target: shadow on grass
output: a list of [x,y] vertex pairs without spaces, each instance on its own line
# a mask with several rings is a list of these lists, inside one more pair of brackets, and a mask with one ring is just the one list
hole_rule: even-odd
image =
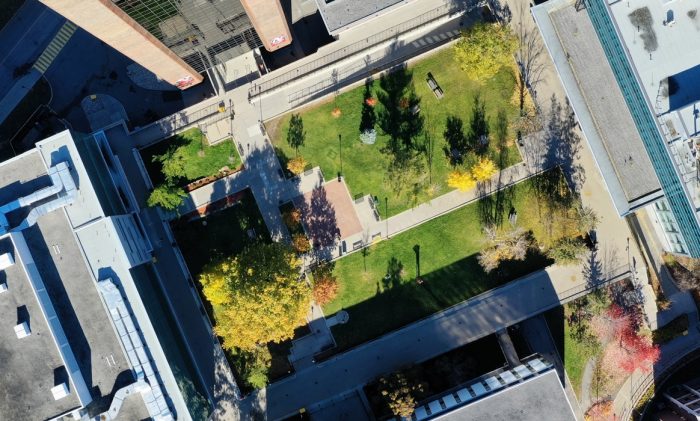
[[[337,343],[334,353],[340,352],[392,331],[484,292],[541,269],[552,263],[551,260],[531,249],[524,261],[506,261],[490,274],[486,274],[477,261],[477,253],[440,269],[421,276],[422,282],[418,283],[414,279],[391,282],[392,273],[399,263],[393,256],[388,263],[389,282],[382,279],[377,280],[377,294],[369,299],[345,309],[351,315],[348,324],[334,326],[332,330]],[[380,285],[390,285],[390,288],[380,288]]]

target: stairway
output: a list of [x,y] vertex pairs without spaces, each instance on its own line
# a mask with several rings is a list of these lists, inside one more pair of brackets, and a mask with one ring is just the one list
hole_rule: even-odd
[[33,68],[37,70],[42,74],[47,70],[63,48],[67,43],[77,28],[77,26],[68,20],[59,30],[51,41],[39,57],[33,66]]

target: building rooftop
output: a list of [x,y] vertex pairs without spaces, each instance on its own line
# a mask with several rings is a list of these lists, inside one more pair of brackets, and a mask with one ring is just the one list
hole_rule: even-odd
[[597,39],[597,34],[585,10],[577,11],[572,0],[554,0],[535,8],[533,12],[558,71],[585,136],[606,182],[618,212],[623,215],[638,207],[657,199],[662,195],[661,187],[634,121],[600,43],[589,41]]
[[371,1],[359,0],[316,0],[319,11],[330,34],[334,35],[369,18],[378,16],[379,14],[387,11],[391,8],[405,3],[409,0],[375,0]]
[[[7,338],[3,338],[0,350],[5,375],[0,381],[0,393],[11,398],[0,402],[0,419],[46,419],[84,408],[89,416],[94,417],[108,410],[115,419],[143,419],[159,415],[168,419],[170,410],[142,335],[147,335],[153,352],[159,357],[157,342],[153,342],[148,319],[134,317],[126,298],[120,298],[120,326],[116,325],[103,291],[98,288],[97,280],[111,279],[117,287],[128,281],[128,267],[146,259],[131,215],[106,216],[75,141],[67,131],[39,142],[35,149],[0,164],[0,258],[5,251],[11,253],[15,263],[0,271],[0,282],[7,281],[7,290],[0,294],[0,308],[5,316]],[[27,321],[31,335],[20,339],[15,335],[14,326]],[[115,400],[115,395],[127,393],[127,389],[138,393],[140,402]],[[128,343],[118,331],[123,325],[130,329]],[[165,364],[158,366],[161,376],[172,376]],[[178,399],[180,414],[187,420],[187,412]],[[112,297],[124,297],[121,289],[113,289]],[[147,369],[142,381],[137,381],[135,374]],[[56,400],[64,390],[61,383],[66,383],[68,395]],[[139,354],[125,352],[127,345]],[[89,249],[99,249],[98,257]],[[2,258],[5,263],[13,260]]]
[[473,403],[460,407],[434,419],[444,421],[480,420],[501,421],[540,421],[546,413],[547,421],[572,421],[577,420],[575,416],[555,370],[551,369],[549,371],[497,392]]
[[[48,419],[80,407],[81,404],[76,394],[72,393],[59,400],[54,400],[51,393],[51,388],[58,384],[65,382],[69,384],[69,390],[73,390],[66,368],[57,348],[31,284],[20,264],[16,263],[0,272],[1,282],[6,282],[8,289],[0,295],[0,313],[4,316],[0,320],[0,361],[2,361],[3,373],[0,385],[0,419]],[[9,253],[18,256],[10,236],[4,236],[0,241],[0,253]],[[22,322],[28,322],[31,334],[19,340],[14,331],[14,326]]]

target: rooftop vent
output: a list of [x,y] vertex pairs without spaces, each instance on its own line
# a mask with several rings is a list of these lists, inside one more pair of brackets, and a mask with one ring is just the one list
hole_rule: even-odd
[[14,330],[17,336],[17,338],[21,339],[31,335],[30,329],[26,321],[21,323],[15,326]]
[[14,259],[10,253],[5,253],[1,255],[0,256],[0,270],[4,270],[13,265],[15,264]]
[[68,387],[66,383],[62,383],[58,385],[51,388],[51,392],[53,396],[54,400],[59,400],[69,395],[69,391]]

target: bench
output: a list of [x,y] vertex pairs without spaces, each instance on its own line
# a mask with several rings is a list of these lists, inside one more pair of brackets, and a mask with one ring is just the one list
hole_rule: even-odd
[[441,99],[444,95],[443,91],[434,78],[431,72],[427,73],[426,81],[428,85],[431,90],[435,95],[437,99]]

